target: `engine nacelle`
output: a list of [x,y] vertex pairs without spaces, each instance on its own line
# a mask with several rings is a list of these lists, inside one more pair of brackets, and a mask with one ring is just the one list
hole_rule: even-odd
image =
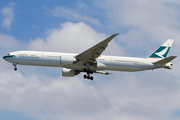
[[76,62],[76,60],[73,56],[69,56],[63,55],[64,56],[60,56],[60,64],[67,65],[71,65]]
[[97,63],[97,69],[100,70],[105,70],[106,69],[106,65],[102,64],[104,63],[98,62]]
[[62,76],[69,77],[74,77],[75,75],[79,74],[79,72],[75,70],[71,69],[63,68],[62,71]]

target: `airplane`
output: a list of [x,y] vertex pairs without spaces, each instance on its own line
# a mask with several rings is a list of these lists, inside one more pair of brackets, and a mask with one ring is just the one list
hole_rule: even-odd
[[17,65],[26,65],[41,66],[62,67],[62,76],[69,77],[73,77],[76,75],[80,74],[81,72],[85,72],[84,79],[88,79],[93,80],[93,76],[90,74],[96,73],[108,75],[112,73],[110,73],[103,70],[120,71],[125,71],[130,72],[137,71],[152,70],[156,69],[161,68],[171,69],[172,63],[169,62],[173,60],[173,59],[177,57],[178,56],[172,56],[166,57],[174,40],[173,39],[169,39],[156,50],[146,58],[129,57],[113,56],[101,55],[108,45],[108,44],[113,38],[119,34],[119,33],[115,34],[112,34],[112,35],[101,42],[83,52],[79,54],[68,53],[52,52],[30,51],[18,51],[12,52],[4,56],[3,55],[3,59],[13,64],[14,68],[15,72],[17,69]]

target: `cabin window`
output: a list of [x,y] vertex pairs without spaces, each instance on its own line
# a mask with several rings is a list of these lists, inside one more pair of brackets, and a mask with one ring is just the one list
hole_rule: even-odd
[[46,56],[49,57],[54,57],[59,58],[61,56]]
[[121,62],[123,60],[113,60],[116,61],[120,61]]
[[113,61],[122,62],[133,62],[137,63],[139,61],[134,61],[122,60],[115,60]]

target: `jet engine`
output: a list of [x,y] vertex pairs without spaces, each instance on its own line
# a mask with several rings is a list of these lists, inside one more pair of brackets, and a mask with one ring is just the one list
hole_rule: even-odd
[[97,63],[97,69],[100,70],[105,70],[106,69],[106,65],[102,64],[104,63],[98,62]]
[[74,76],[79,74],[79,72],[73,69],[71,69],[63,68],[62,71],[62,76],[69,77],[74,77]]
[[60,56],[60,64],[67,65],[71,65],[75,63],[76,61],[76,60],[73,56],[69,56],[63,55],[64,56]]

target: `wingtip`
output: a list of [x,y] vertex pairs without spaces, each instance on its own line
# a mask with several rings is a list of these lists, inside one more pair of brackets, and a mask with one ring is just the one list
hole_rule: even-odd
[[115,36],[120,34],[121,33],[117,33],[112,35],[116,35]]

